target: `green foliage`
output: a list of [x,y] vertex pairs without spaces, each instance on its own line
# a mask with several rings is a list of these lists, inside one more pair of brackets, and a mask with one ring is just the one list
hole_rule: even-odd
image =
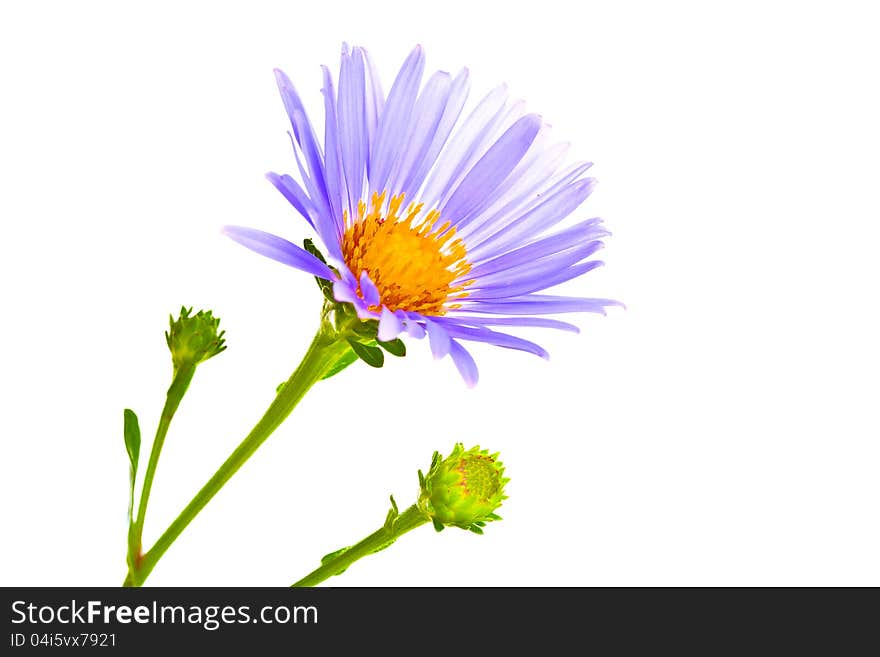
[[348,342],[356,356],[372,367],[377,368],[381,368],[384,364],[384,355],[382,350],[377,347],[368,345],[349,338]]
[[134,491],[139,459],[141,438],[138,419],[135,413],[130,409],[124,409],[124,441],[130,464],[130,483],[129,516],[129,523],[133,523],[133,511]]

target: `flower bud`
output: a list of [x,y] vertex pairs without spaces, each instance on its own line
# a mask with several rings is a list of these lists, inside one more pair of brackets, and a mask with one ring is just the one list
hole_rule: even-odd
[[218,354],[226,348],[223,337],[225,331],[217,331],[220,319],[213,317],[212,311],[201,311],[191,316],[192,308],[188,309],[182,306],[179,317],[176,321],[169,316],[170,330],[165,333],[167,343],[172,355],[172,359],[175,371],[186,365],[194,366]]
[[438,532],[445,526],[456,526],[480,534],[486,522],[501,519],[494,512],[506,497],[503,486],[510,480],[503,477],[504,466],[498,459],[498,453],[489,455],[488,450],[480,450],[478,445],[466,451],[459,442],[448,458],[442,459],[436,451],[430,468],[426,476],[419,472],[421,490],[418,506],[433,522]]

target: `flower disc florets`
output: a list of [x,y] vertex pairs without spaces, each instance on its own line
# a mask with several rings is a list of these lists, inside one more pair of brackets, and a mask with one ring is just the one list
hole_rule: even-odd
[[438,531],[445,526],[454,526],[480,533],[486,522],[501,519],[494,513],[505,499],[504,488],[509,479],[504,477],[504,466],[498,459],[498,453],[492,454],[476,446],[466,451],[460,442],[445,460],[436,451],[427,476],[419,472],[421,491],[418,504],[424,513],[430,517]]

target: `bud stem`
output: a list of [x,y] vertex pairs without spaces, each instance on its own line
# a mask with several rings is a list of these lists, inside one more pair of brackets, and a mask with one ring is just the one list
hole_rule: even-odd
[[173,379],[166,395],[166,400],[154,440],[142,488],[138,510],[137,517],[129,532],[129,554],[131,562],[135,563],[140,557],[142,542],[142,536],[148,502],[159,458],[169,427],[174,415],[194,376],[196,365],[192,364],[175,369]]
[[351,547],[325,562],[321,566],[292,585],[292,587],[312,587],[343,571],[356,561],[387,547],[402,535],[420,526],[429,522],[429,518],[419,509],[417,505],[413,505],[375,532]]
[[160,537],[155,544],[136,564],[136,569],[127,576],[123,586],[138,586],[142,584],[162,556],[193,519],[287,417],[310,388],[326,374],[350,349],[348,343],[324,322],[315,337],[301,363],[281,389],[263,416],[247,436]]

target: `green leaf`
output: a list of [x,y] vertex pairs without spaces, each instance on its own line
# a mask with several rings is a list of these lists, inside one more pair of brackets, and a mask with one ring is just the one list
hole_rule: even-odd
[[[315,280],[327,300],[335,303],[335,298],[333,294],[333,285],[330,280],[315,276]],[[304,249],[309,253],[319,259],[322,263],[327,264],[325,257],[323,255],[311,239],[304,239]]]
[[336,362],[321,379],[327,379],[337,374],[358,360],[358,355],[353,351],[348,351],[342,356]]
[[[321,558],[321,565],[324,565],[329,562],[340,556],[349,550],[351,546],[348,546],[328,554]],[[337,576],[345,572],[347,568],[344,568],[333,574]]]
[[309,253],[319,259],[322,263],[326,264],[326,259],[320,251],[314,244],[313,240],[309,238],[304,240],[304,249]]
[[375,340],[378,330],[378,320],[362,320],[355,324],[352,330],[361,337],[371,341]]
[[436,518],[432,518],[432,522],[434,527],[437,532],[441,532],[443,530],[445,526]]
[[139,458],[141,438],[138,419],[135,413],[130,409],[124,409],[124,437],[126,450],[128,454],[130,465],[130,489],[129,512],[129,524],[133,523],[133,512],[134,490]]
[[406,354],[406,348],[404,342],[400,339],[396,339],[387,342],[377,341],[377,344],[391,354],[398,357],[404,357]]
[[369,365],[376,368],[381,368],[384,364],[384,355],[381,349],[377,347],[369,346],[351,339],[347,340],[355,355]]

